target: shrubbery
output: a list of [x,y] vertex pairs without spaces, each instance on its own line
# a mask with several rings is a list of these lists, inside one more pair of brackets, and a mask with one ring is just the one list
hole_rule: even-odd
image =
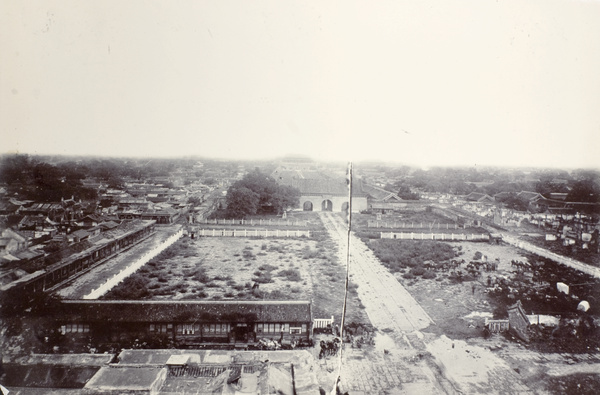
[[398,272],[400,269],[408,267],[414,268],[419,267],[426,261],[430,260],[436,262],[449,261],[457,256],[452,246],[445,243],[434,241],[418,241],[406,240],[379,239],[372,240],[369,244],[372,249],[381,262],[393,272]]
[[293,281],[297,282],[302,281],[302,277],[299,271],[295,269],[285,269],[287,270],[282,270],[277,273],[277,276],[284,277],[289,281]]
[[270,272],[268,271],[255,271],[252,280],[257,283],[269,283],[273,282],[273,280]]
[[135,273],[112,289],[109,294],[109,299],[124,300],[129,300],[144,299],[151,296],[148,286],[149,280],[143,276]]

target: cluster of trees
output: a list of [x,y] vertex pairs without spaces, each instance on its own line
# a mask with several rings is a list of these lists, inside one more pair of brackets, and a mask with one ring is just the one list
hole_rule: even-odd
[[110,188],[122,188],[125,178],[140,180],[152,177],[166,177],[179,167],[192,166],[194,162],[187,160],[169,160],[165,159],[145,160],[132,160],[121,158],[102,159],[94,158],[77,159],[46,157],[36,157],[16,154],[0,156],[0,182],[7,185],[10,193],[24,199],[29,199],[41,202],[59,201],[63,198],[69,198],[73,196],[77,199],[92,200],[97,198],[97,190],[85,187],[81,181],[86,178],[92,177],[102,182]]
[[33,159],[26,155],[12,155],[0,158],[0,182],[5,183],[11,193],[16,193],[19,198],[29,199],[43,202],[56,201],[73,196],[85,200],[97,198],[97,192],[93,189],[84,187],[81,181],[86,177],[86,168],[74,162],[66,162],[55,165]]
[[291,208],[298,207],[300,194],[299,190],[295,188],[279,184],[272,178],[264,174],[260,170],[256,169],[249,173],[242,179],[230,186],[227,192],[226,201],[227,205],[226,212],[226,216],[230,218],[244,218],[247,216],[257,214],[281,214],[286,210]]

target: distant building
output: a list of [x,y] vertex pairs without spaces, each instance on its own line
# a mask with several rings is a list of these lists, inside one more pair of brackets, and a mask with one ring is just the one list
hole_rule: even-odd
[[386,190],[382,188],[364,183],[361,184],[362,190],[367,195],[368,207],[369,210],[380,213],[386,213],[394,211],[405,210],[412,206],[420,201],[414,200],[405,200],[401,198],[395,193]]
[[495,198],[491,196],[486,194],[475,192],[473,192],[465,196],[465,200],[469,201],[470,202],[475,202],[487,205],[495,204]]
[[29,246],[28,239],[20,233],[9,228],[0,231],[0,256],[7,254],[13,254],[25,250]]
[[[300,203],[302,211],[331,211],[336,212],[347,211],[349,206],[349,189],[345,178],[341,177],[332,177],[321,172],[296,168],[287,168],[280,165],[271,175],[278,183],[296,188],[300,191]],[[352,206],[353,212],[359,212],[367,209],[367,195],[362,189],[361,183],[357,180],[353,185]]]

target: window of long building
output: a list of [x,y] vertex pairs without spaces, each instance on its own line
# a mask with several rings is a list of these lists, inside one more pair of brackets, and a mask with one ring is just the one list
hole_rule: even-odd
[[179,333],[185,335],[191,335],[195,333],[195,329],[193,324],[180,324],[182,325],[177,325],[177,333]]
[[289,323],[258,323],[254,326],[257,333],[272,333],[274,334],[284,332],[286,333],[291,331]]
[[61,334],[72,333],[89,333],[89,325],[87,324],[65,324],[67,325],[62,325],[60,329],[61,330]]

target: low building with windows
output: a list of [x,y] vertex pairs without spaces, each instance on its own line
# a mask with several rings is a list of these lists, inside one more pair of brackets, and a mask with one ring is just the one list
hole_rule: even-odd
[[234,347],[243,347],[256,343],[262,338],[276,340],[284,344],[295,342],[309,342],[312,334],[312,318],[311,303],[307,301],[196,301],[184,300],[164,301],[64,300],[62,304],[62,313],[55,316],[59,332],[74,341],[91,339],[95,344],[126,343],[136,340],[158,346],[170,343],[179,346],[196,346],[218,344]]

